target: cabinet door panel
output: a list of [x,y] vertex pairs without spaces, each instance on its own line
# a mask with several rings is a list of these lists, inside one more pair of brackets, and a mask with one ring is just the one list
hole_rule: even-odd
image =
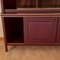
[[45,18],[31,17],[28,17],[24,18],[24,35],[25,43],[30,44],[28,43],[33,44],[47,43],[54,43],[55,42],[55,38],[56,28],[56,19],[54,18]]

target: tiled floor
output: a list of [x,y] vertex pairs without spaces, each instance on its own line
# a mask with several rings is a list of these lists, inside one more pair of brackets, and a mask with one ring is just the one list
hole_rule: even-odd
[[4,42],[0,40],[0,60],[60,60],[60,46],[55,46],[57,47],[53,46],[14,46],[16,47],[12,46],[9,46],[9,51],[7,52],[5,52],[4,46]]

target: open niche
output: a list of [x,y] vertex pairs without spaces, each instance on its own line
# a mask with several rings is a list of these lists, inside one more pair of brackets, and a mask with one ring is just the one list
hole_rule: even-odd
[[6,34],[7,37],[6,38],[7,42],[10,43],[24,43],[23,32],[23,18],[21,17],[5,17],[4,19],[4,23]]
[[4,12],[15,12],[17,7],[16,6],[16,0],[2,0],[3,2]]

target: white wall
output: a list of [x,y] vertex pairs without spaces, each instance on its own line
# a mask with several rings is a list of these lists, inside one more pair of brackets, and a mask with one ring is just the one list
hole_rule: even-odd
[[1,11],[1,0],[0,1],[0,37],[3,37],[3,31],[2,24],[1,13],[2,9]]

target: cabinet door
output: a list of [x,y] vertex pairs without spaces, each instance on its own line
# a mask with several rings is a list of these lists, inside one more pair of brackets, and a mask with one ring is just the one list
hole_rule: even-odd
[[50,44],[55,42],[56,28],[56,19],[54,18],[48,18],[47,16],[47,18],[33,17],[25,17],[24,20],[24,42],[27,44],[41,44],[41,43],[45,44],[45,43],[49,44],[50,42]]
[[58,20],[58,25],[57,34],[57,38],[56,43],[60,43],[60,17]]

